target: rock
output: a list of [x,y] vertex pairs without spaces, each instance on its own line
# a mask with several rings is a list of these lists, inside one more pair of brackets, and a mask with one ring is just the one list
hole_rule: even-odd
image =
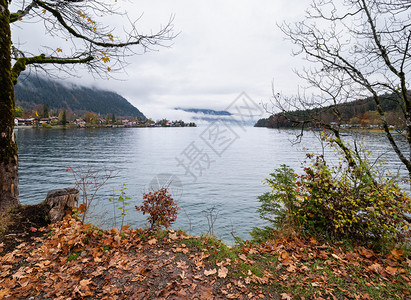
[[53,190],[48,193],[45,201],[49,209],[49,213],[48,213],[51,223],[57,222],[62,220],[65,215],[67,211],[71,211],[72,209],[77,207],[79,198],[79,191],[74,188],[66,188],[64,189],[59,189]]

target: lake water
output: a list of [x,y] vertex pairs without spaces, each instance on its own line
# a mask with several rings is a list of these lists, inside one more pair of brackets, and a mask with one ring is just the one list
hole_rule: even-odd
[[[301,143],[292,145],[297,131],[247,127],[236,127],[228,125],[217,134],[215,128],[205,126],[193,128],[129,128],[52,130],[36,129],[16,129],[19,151],[20,201],[25,204],[37,203],[44,200],[48,190],[73,186],[73,175],[68,168],[75,170],[91,168],[102,172],[113,169],[116,175],[107,182],[95,198],[91,221],[100,226],[111,227],[120,223],[120,211],[113,208],[112,204],[109,200],[112,194],[110,187],[119,188],[125,183],[127,196],[131,198],[124,222],[138,228],[146,225],[145,216],[135,210],[134,206],[143,203],[142,195],[160,181],[160,185],[172,177],[170,187],[181,210],[173,227],[181,228],[194,235],[206,233],[209,229],[210,210],[218,214],[213,227],[215,235],[229,243],[233,243],[232,233],[244,239],[250,239],[249,233],[253,227],[265,225],[256,211],[259,205],[257,197],[269,189],[261,183],[270,173],[282,164],[288,164],[298,172],[301,164],[305,159],[305,153],[322,152],[322,148],[317,136],[312,133],[307,133]],[[383,155],[387,161],[389,168],[395,170],[401,166],[396,156],[392,153],[382,134],[376,133],[356,134],[356,139],[362,140],[372,152],[374,158]],[[336,160],[336,151],[326,148],[325,157],[331,160]]]

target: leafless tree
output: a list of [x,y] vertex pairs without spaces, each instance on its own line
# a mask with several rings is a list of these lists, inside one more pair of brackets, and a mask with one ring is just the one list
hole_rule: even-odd
[[[339,109],[340,104],[364,98],[371,98],[375,103],[386,136],[394,151],[408,171],[411,179],[411,99],[408,91],[411,66],[411,5],[409,0],[314,0],[307,10],[305,20],[293,24],[284,23],[279,26],[286,36],[296,47],[294,55],[302,55],[312,66],[297,73],[308,83],[307,88],[302,90],[296,97],[282,98],[279,94],[274,94],[277,105],[285,114],[297,110],[314,109],[315,118],[298,122],[310,121],[319,122],[334,133],[337,141],[341,141],[339,145],[348,157],[349,163],[353,164],[345,147],[339,136],[339,130],[322,121],[320,115],[326,110],[332,110],[338,120],[342,121]],[[400,106],[406,125],[404,136],[408,144],[408,150],[400,149],[399,142],[386,120],[386,113],[382,105],[382,96],[387,94],[394,95]]]
[[116,175],[114,171],[105,169],[104,171],[98,171],[89,165],[86,167],[79,167],[75,169],[69,168],[66,170],[71,172],[73,176],[74,182],[75,187],[80,191],[82,196],[81,201],[79,207],[79,213],[81,216],[81,221],[84,223],[87,215],[90,211],[92,207],[93,203],[98,192],[105,184],[105,183]]

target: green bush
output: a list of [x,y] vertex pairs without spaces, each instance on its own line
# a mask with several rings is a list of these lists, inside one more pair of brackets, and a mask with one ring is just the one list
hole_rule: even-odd
[[297,196],[296,173],[295,175],[294,170],[285,165],[281,165],[280,167],[270,174],[271,178],[265,179],[264,183],[269,185],[273,190],[258,197],[261,204],[260,208],[258,210],[261,218],[270,222],[277,228],[281,228],[286,224],[297,220],[289,217],[293,212],[297,210],[297,206],[299,202]]
[[266,181],[273,190],[259,197],[261,204],[259,211],[262,218],[271,221],[277,229],[283,229],[284,224],[288,225],[307,234],[336,239],[348,239],[376,245],[382,241],[398,242],[403,238],[410,225],[406,215],[411,212],[411,199],[401,191],[397,184],[392,180],[386,179],[376,182],[367,162],[361,161],[356,169],[347,166],[336,168],[330,168],[321,157],[304,169],[304,174],[297,176],[292,169],[284,165],[271,174],[271,178]]

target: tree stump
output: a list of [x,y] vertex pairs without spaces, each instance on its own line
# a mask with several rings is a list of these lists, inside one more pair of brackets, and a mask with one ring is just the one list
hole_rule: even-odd
[[49,209],[49,213],[48,213],[51,223],[54,223],[62,220],[64,217],[67,211],[71,211],[72,209],[77,207],[79,199],[79,191],[74,188],[66,188],[64,189],[59,189],[53,190],[48,193],[45,201]]

